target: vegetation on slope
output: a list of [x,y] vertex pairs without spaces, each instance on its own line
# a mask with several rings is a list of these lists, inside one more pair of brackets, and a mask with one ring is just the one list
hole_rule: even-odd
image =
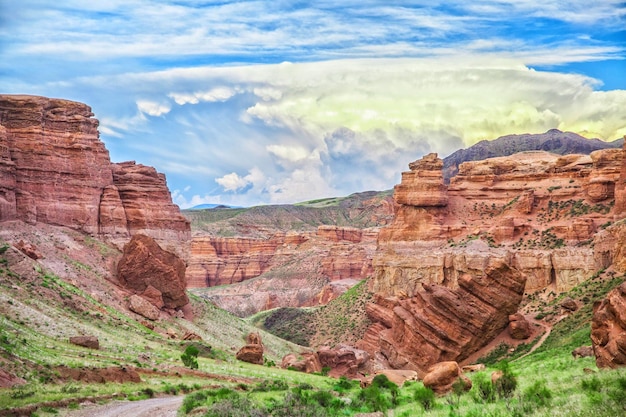
[[[153,322],[154,330],[144,326],[145,320],[125,309],[127,295],[107,279],[105,263],[120,255],[118,250],[102,242],[67,229],[52,227],[43,231],[36,228],[15,233],[22,239],[37,243],[37,248],[46,255],[39,260],[32,260],[7,243],[0,241],[0,369],[16,378],[22,378],[27,383],[10,388],[0,388],[0,415],[9,415],[16,410],[26,414],[33,412],[39,406],[51,408],[66,406],[75,407],[87,398],[94,400],[124,397],[132,399],[145,398],[161,393],[171,394],[183,393],[218,384],[233,386],[238,383],[252,383],[260,380],[269,372],[269,368],[249,367],[235,360],[234,354],[244,344],[247,333],[259,330],[200,298],[190,295],[195,320],[190,321],[174,317]],[[142,379],[140,383],[105,383],[77,382],[62,375],[61,364],[73,369],[136,370]],[[261,331],[268,362],[278,362],[287,352],[297,351],[299,347]],[[100,346],[97,350],[69,344],[69,336],[92,335],[98,338]],[[188,369],[181,358],[192,343],[198,350],[198,372]],[[201,341],[184,341],[180,339],[187,331],[201,336]],[[178,334],[178,339],[170,339],[168,332]],[[73,247],[72,251],[60,250],[61,247]],[[8,231],[3,229],[3,239],[7,237]]]
[[248,321],[261,328],[277,336],[301,345],[315,347],[323,345],[335,346],[340,343],[353,344],[361,338],[371,323],[365,314],[365,305],[370,299],[372,295],[368,290],[366,280],[364,280],[324,306],[313,308],[280,308],[259,313],[249,318]]
[[319,225],[332,225],[362,228],[380,226],[378,216],[372,216],[382,201],[391,197],[392,190],[380,192],[365,192],[343,197],[314,200],[293,205],[258,206],[249,208],[194,210],[184,210],[182,214],[190,220],[192,229],[197,232],[202,232],[215,236],[230,237],[234,236],[267,237],[278,231],[294,231],[299,232],[316,230]]

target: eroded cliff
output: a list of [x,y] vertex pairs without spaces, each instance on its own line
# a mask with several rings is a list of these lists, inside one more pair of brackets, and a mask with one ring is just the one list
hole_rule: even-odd
[[380,231],[377,251],[373,261],[374,274],[369,287],[377,295],[367,308],[368,317],[374,322],[359,345],[374,357],[383,358],[387,366],[423,371],[438,361],[465,359],[506,327],[509,315],[517,310],[523,294],[546,290],[558,293],[568,290],[587,279],[595,272],[612,264],[620,248],[620,234],[606,228],[624,216],[624,191],[619,179],[625,176],[623,149],[593,151],[590,155],[558,155],[537,151],[461,164],[458,173],[446,187],[443,178],[442,161],[433,153],[409,165],[411,170],[402,174],[402,183],[395,187],[396,216],[393,223]]
[[190,240],[190,225],[172,201],[164,176],[153,169],[131,162],[112,165],[105,144],[99,139],[98,120],[94,118],[90,107],[84,104],[66,100],[24,95],[0,95],[0,221],[19,220],[29,223],[42,223],[65,226],[90,234],[118,241],[122,246],[133,234],[142,233],[156,238],[166,247],[183,254],[177,242]]

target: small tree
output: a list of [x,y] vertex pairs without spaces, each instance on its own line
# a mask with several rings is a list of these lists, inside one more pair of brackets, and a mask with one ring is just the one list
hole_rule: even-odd
[[199,352],[198,348],[192,345],[189,345],[181,356],[181,360],[183,361],[184,365],[192,369],[198,369],[198,364],[197,357]]

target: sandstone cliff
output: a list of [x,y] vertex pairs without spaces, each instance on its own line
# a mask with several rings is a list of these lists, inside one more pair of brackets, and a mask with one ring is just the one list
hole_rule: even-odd
[[144,233],[158,239],[170,249],[180,246],[173,243],[190,239],[189,223],[172,203],[164,176],[152,168],[132,163],[112,164],[103,142],[99,140],[98,124],[89,106],[66,100],[20,95],[0,95],[0,221],[19,220],[29,223],[42,223],[66,226],[89,234],[118,240],[121,246],[135,233]]
[[374,357],[384,357],[388,366],[423,371],[438,361],[452,360],[461,361],[507,327],[509,314],[515,313],[524,294],[547,289],[556,293],[567,291],[619,258],[621,234],[605,228],[624,215],[621,205],[615,206],[615,200],[622,201],[624,192],[619,181],[626,173],[622,149],[606,149],[583,155],[560,156],[539,151],[460,164],[458,174],[445,186],[441,161],[434,153],[410,164],[394,194],[396,216],[393,223],[380,231],[377,251],[373,261],[374,275],[370,282],[370,289],[377,294],[367,308],[367,314],[373,324],[359,345]]

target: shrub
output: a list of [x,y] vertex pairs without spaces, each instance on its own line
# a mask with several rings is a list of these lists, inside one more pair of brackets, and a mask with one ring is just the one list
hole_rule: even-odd
[[185,350],[185,351],[181,356],[181,360],[183,361],[184,365],[192,369],[198,369],[198,363],[197,358],[199,351],[197,347],[193,345],[189,345]]
[[414,393],[414,400],[421,404],[425,411],[429,410],[434,406],[435,402],[435,395],[433,390],[427,387],[423,386],[418,386]]
[[503,361],[499,364],[498,368],[502,371],[503,375],[496,381],[495,386],[495,390],[500,398],[511,398],[517,386],[517,380],[515,376],[511,370],[508,361]]
[[478,373],[474,379],[472,392],[476,401],[484,403],[490,403],[495,401],[495,391],[492,383],[485,373]]
[[333,386],[333,390],[340,393],[349,390],[354,386],[354,382],[350,380],[344,376],[341,376],[337,383]]
[[548,387],[546,386],[546,382],[543,380],[536,381],[530,386],[524,390],[523,397],[525,400],[531,402],[534,406],[539,407],[544,407],[548,405],[552,397],[552,393]]

